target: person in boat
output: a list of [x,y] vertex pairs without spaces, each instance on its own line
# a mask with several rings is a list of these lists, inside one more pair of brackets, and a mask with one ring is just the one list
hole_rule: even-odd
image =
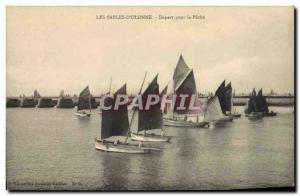
[[165,133],[163,129],[162,128],[161,135],[163,138],[165,135]]
[[140,149],[143,145],[142,141],[140,141],[138,146],[139,146]]
[[108,142],[106,140],[102,140],[102,142],[106,147],[106,149],[110,148],[108,146]]
[[119,140],[115,140],[114,142],[114,146],[115,145],[119,144]]

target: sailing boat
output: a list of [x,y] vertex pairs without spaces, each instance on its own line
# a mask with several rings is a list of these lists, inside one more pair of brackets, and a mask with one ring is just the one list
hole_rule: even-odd
[[[171,138],[172,137],[166,136],[164,136],[163,126],[162,125],[163,121],[162,112],[160,108],[161,106],[160,100],[157,104],[149,106],[149,109],[145,108],[147,100],[150,94],[151,95],[155,95],[159,96],[159,86],[157,82],[157,79],[158,75],[156,75],[156,76],[148,86],[144,92],[141,96],[142,99],[143,109],[137,109],[134,114],[133,117],[133,125],[130,130],[132,140],[147,142],[169,142]],[[158,135],[154,133],[159,131],[162,135]],[[148,133],[151,132],[150,134]]]
[[254,119],[263,117],[263,112],[258,109],[257,98],[255,88],[253,88],[253,90],[248,101],[246,105],[245,112],[245,116],[249,117],[250,119]]
[[212,98],[208,100],[207,108],[206,109],[204,119],[205,121],[210,123],[211,124],[216,124],[224,122],[232,121],[233,118],[230,116],[226,116],[223,114],[221,109],[219,100],[217,96],[213,96]]
[[237,113],[235,110],[234,106],[233,105],[232,90],[231,81],[230,83],[226,85],[225,90],[225,115],[230,116],[234,117],[232,118],[237,118],[241,117],[241,114]]
[[231,116],[226,116],[225,114],[226,109],[225,89],[225,79],[221,84],[216,91],[214,96],[208,100],[207,108],[206,109],[204,119],[206,121],[214,124],[233,120],[233,117]]
[[[188,109],[193,95],[197,98],[195,99],[198,100],[196,89],[196,85],[194,77],[193,70],[188,67],[183,58],[181,54],[173,75],[173,92],[176,96],[175,106],[173,110],[168,110],[169,113],[163,117],[163,123],[165,126],[186,127],[203,127],[209,123],[199,120],[199,111],[194,111],[194,113]],[[185,110],[178,109],[181,101],[179,95],[188,95],[184,103]]]
[[263,95],[262,90],[261,88],[257,95],[257,106],[259,111],[263,112],[264,116],[268,117],[271,116],[276,116],[277,114],[278,113],[271,111],[270,113],[269,110],[268,105],[265,97]]
[[[91,113],[91,95],[89,90],[89,86],[88,86],[80,93],[78,103],[76,115],[80,117],[90,117]],[[85,113],[87,112],[83,111],[87,109],[89,109],[89,113]]]
[[[95,149],[104,151],[109,152],[129,153],[140,154],[149,153],[152,148],[144,147],[140,144],[136,145],[127,143],[128,133],[130,125],[128,118],[128,112],[127,105],[121,105],[116,111],[113,106],[108,110],[102,110],[101,121],[101,131],[100,140],[96,139],[95,144]],[[126,95],[126,84],[125,84],[118,90],[117,90],[113,96],[105,99],[104,104],[114,106],[116,99],[117,95]],[[125,138],[125,142],[120,141]]]

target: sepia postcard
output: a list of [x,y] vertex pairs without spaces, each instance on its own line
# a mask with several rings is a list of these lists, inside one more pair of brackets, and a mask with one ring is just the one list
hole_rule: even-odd
[[200,191],[247,191],[251,190],[270,191],[278,190],[295,191],[295,75],[294,71],[295,8],[291,6],[232,7],[194,6],[137,7],[71,6],[6,6],[6,190],[11,191]]

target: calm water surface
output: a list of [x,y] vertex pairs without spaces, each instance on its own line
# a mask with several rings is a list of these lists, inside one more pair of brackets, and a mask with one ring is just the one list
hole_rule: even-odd
[[[30,189],[53,190],[111,190],[124,190],[187,189],[234,189],[290,186],[294,185],[294,117],[291,108],[277,107],[271,109],[281,113],[276,117],[252,121],[244,116],[222,126],[208,129],[190,128],[180,128],[166,127],[167,134],[173,136],[171,144],[161,144],[160,147],[164,148],[163,152],[143,155],[110,153],[94,150],[94,138],[99,136],[101,119],[96,109],[90,120],[78,119],[75,115],[75,109],[11,108],[6,109],[7,125],[7,159],[7,185],[9,189],[18,190]],[[237,109],[242,111],[242,107]]]

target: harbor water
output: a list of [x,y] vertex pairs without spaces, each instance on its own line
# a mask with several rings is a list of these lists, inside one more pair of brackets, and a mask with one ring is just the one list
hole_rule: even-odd
[[[280,113],[275,117],[271,117],[255,120],[250,120],[245,116],[217,127],[207,128],[185,128],[165,127],[167,135],[173,136],[171,143],[155,144],[164,151],[147,154],[133,154],[111,153],[94,150],[94,138],[100,135],[101,115],[98,110],[92,110],[93,114],[90,119],[79,119],[75,114],[75,109],[41,108],[6,108],[6,165],[7,187],[11,190],[219,190],[276,187],[294,186],[294,120],[293,107],[272,107],[269,109]],[[238,111],[242,112],[243,108],[238,106]]]

